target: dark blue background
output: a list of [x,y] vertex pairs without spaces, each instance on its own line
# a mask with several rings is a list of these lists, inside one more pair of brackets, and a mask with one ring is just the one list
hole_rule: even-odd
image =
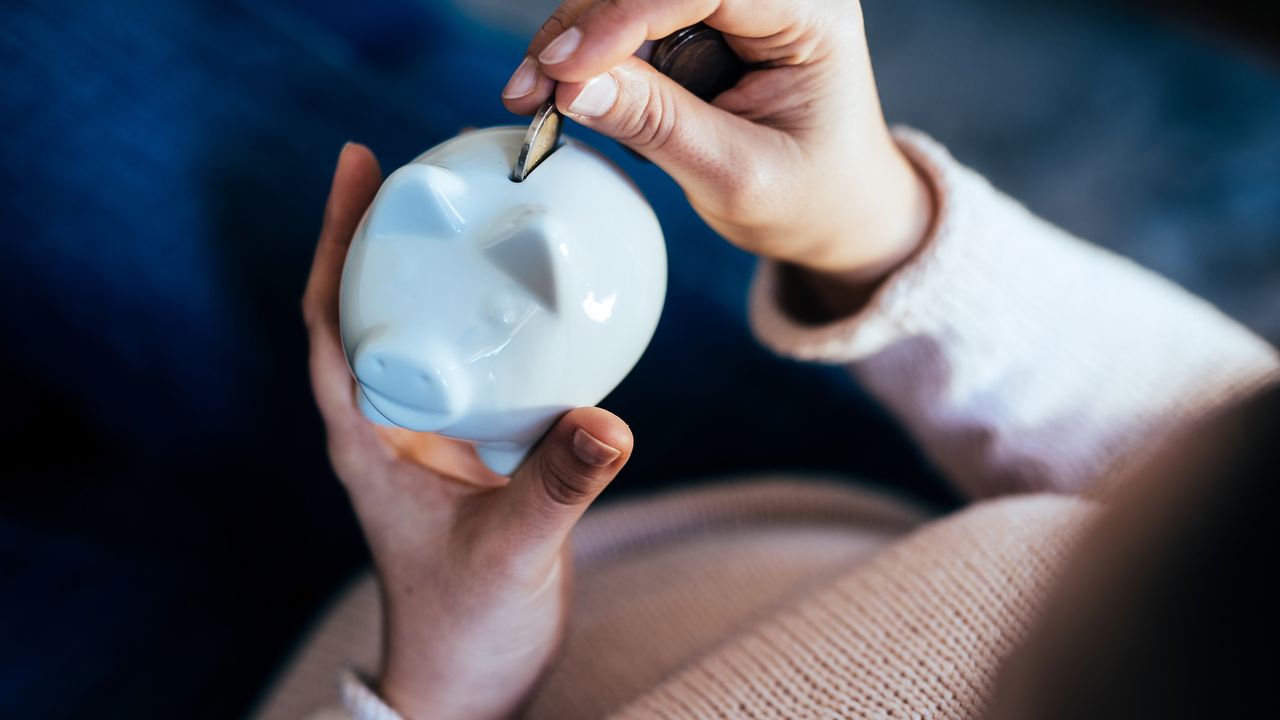
[[[514,122],[497,99],[525,41],[428,2],[184,2],[24,0],[0,8],[0,234],[0,366],[6,379],[4,481],[0,489],[0,717],[229,717],[243,712],[329,591],[366,561],[360,537],[324,458],[320,426],[309,399],[298,305],[336,152],[348,138],[369,143],[389,170],[466,126]],[[936,134],[962,157],[1054,221],[1157,267],[1276,339],[1280,222],[1280,85],[1273,67],[1189,31],[1094,3],[868,2],[868,25],[888,113]],[[638,453],[610,494],[611,498],[708,475],[784,467],[834,469],[877,479],[940,504],[952,500],[898,431],[838,369],[801,366],[770,357],[748,338],[744,299],[753,262],[706,231],[669,180],[602,139],[571,128],[624,165],[655,205],[668,236],[672,280],[663,322],[645,359],[605,404],[633,424]]]

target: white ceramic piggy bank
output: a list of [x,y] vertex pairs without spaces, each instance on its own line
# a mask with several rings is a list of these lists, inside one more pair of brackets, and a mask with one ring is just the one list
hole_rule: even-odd
[[526,129],[501,127],[463,134],[432,149],[387,178],[354,235],[343,272],[340,305],[342,341],[358,386],[363,413],[376,422],[473,441],[484,464],[500,474],[510,474],[560,414],[571,408],[596,404],[622,380],[641,356],[656,327],[666,290],[666,253],[656,215],[633,184],[617,167],[588,147],[568,139],[521,184],[509,178]]

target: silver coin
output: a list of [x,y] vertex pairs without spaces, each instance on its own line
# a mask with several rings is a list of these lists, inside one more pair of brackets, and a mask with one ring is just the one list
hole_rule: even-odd
[[515,182],[523,182],[536,167],[544,161],[559,146],[563,120],[552,97],[535,114],[523,143],[510,179]]

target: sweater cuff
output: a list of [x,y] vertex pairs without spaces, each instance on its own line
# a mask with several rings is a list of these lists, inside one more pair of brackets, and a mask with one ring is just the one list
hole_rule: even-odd
[[760,260],[750,291],[750,313],[752,330],[763,344],[778,354],[802,360],[844,364],[872,355],[902,337],[919,333],[928,322],[920,313],[932,304],[931,300],[943,294],[958,241],[964,234],[966,200],[960,196],[971,188],[975,178],[982,186],[986,183],[959,164],[944,147],[920,131],[898,127],[893,132],[899,146],[933,188],[936,215],[932,226],[918,253],[882,284],[863,308],[851,316],[822,324],[807,324],[796,319],[785,310],[780,301],[783,264],[770,260]]
[[346,669],[341,676],[341,692],[343,704],[353,720],[404,720],[401,715],[389,706],[354,672]]

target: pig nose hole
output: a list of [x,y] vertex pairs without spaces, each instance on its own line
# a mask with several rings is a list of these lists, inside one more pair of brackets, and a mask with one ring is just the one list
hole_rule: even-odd
[[425,373],[418,373],[417,380],[420,385],[427,386],[431,386],[431,378]]
[[375,369],[380,371],[385,370],[386,365],[385,360],[380,357],[375,357],[373,360],[373,364]]

